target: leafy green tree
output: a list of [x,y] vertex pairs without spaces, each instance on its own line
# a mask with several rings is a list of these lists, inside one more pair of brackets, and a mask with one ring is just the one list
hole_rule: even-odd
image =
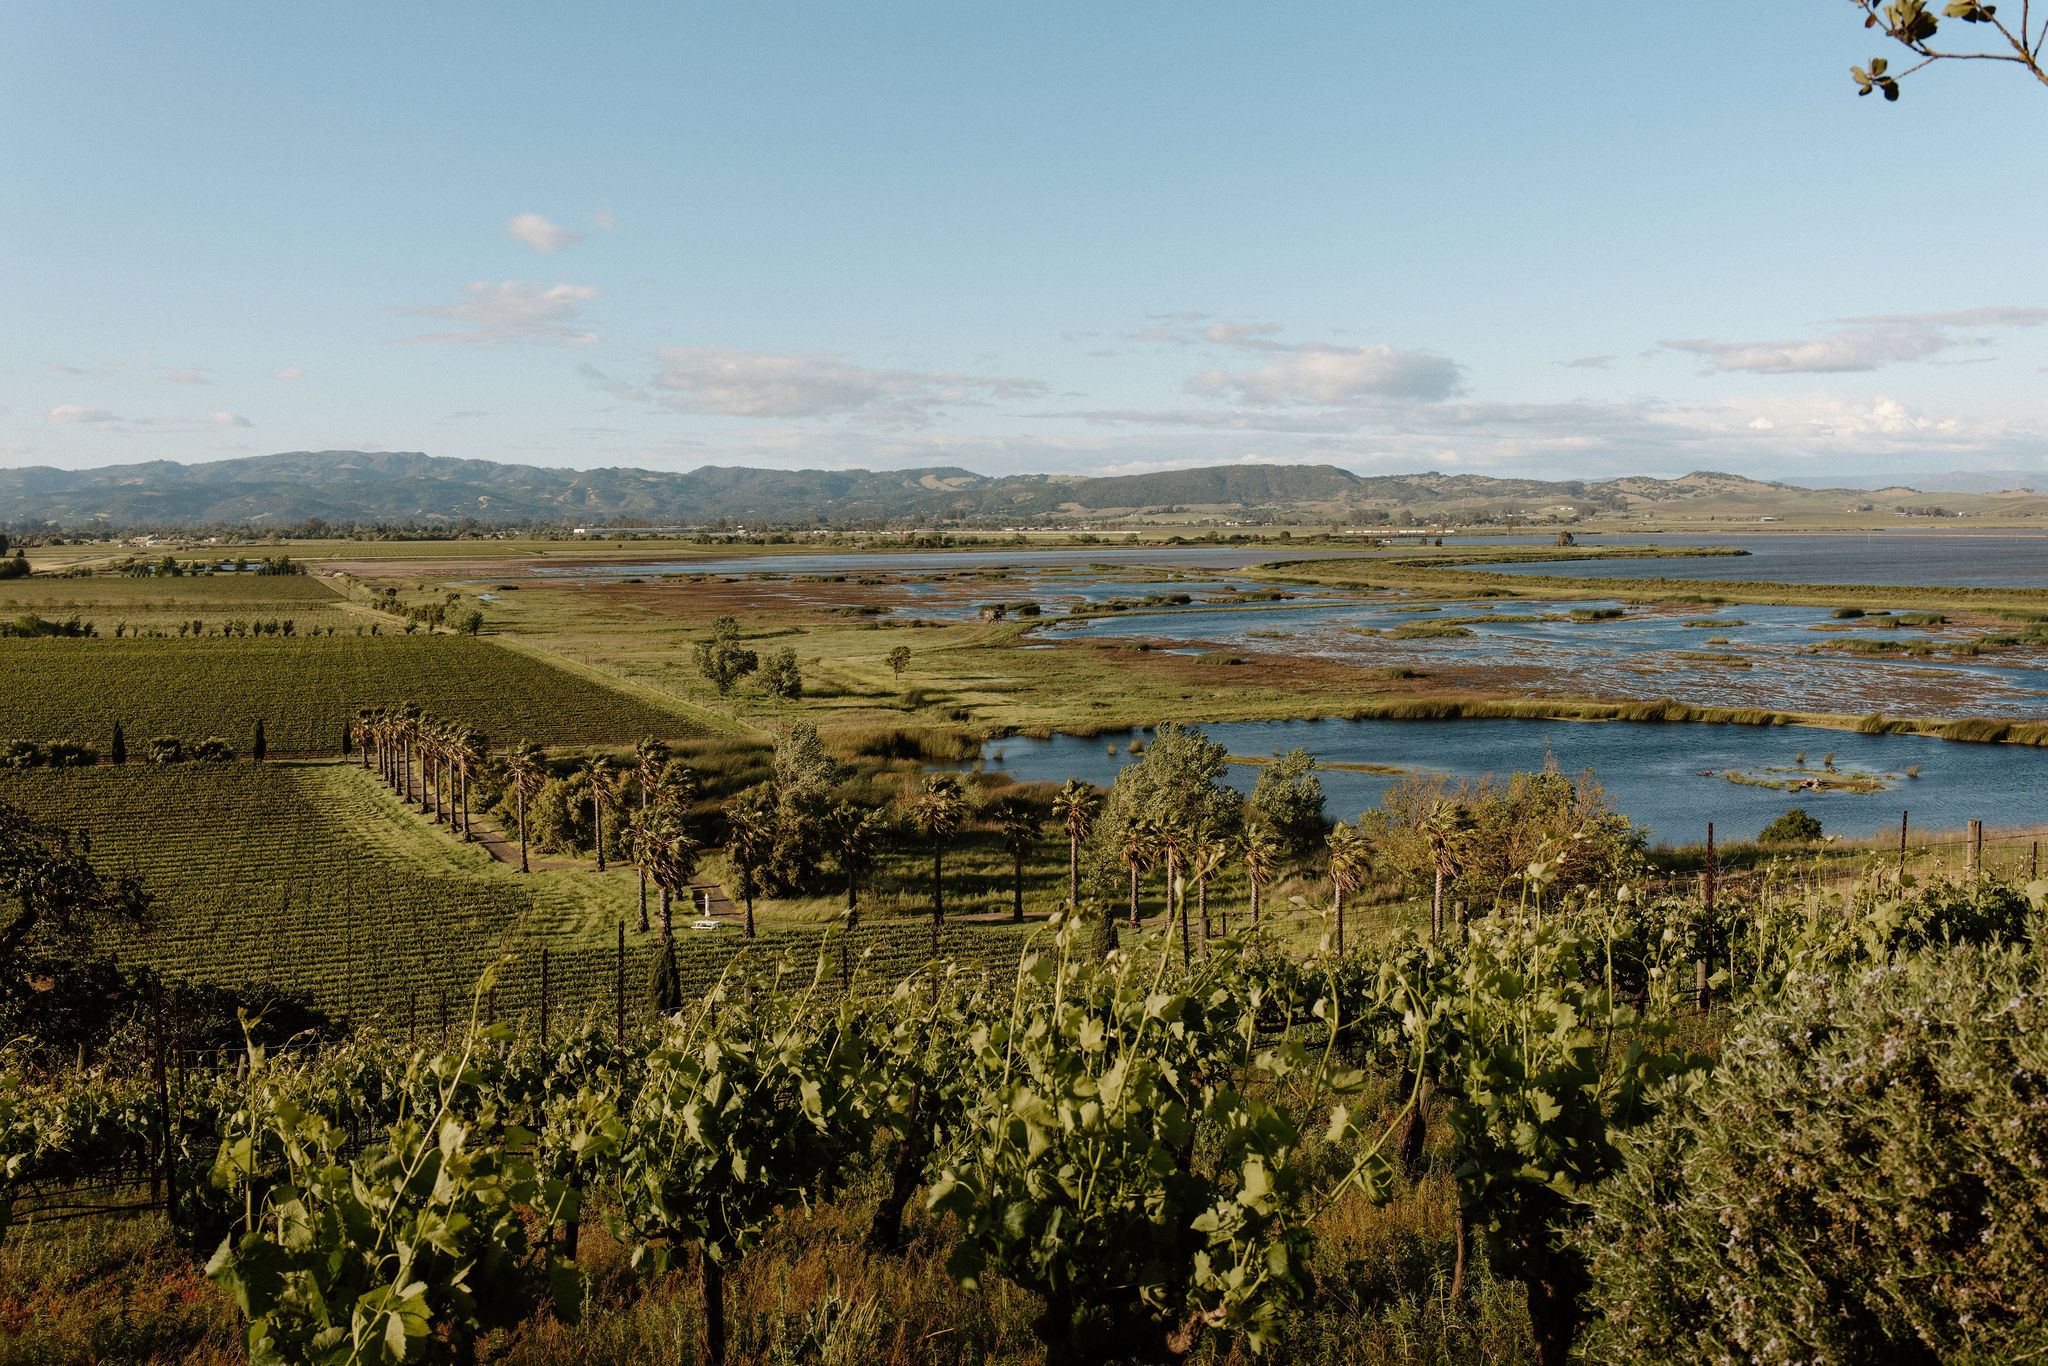
[[1298,861],[1306,859],[1321,845],[1326,829],[1324,816],[1325,796],[1315,771],[1318,761],[1308,750],[1298,747],[1262,767],[1247,803],[1247,815],[1263,824],[1280,843],[1285,858]]
[[109,753],[109,762],[119,765],[125,765],[127,761],[127,752],[124,732],[121,722],[117,720],[114,724]]
[[0,800],[0,899],[0,906],[10,901],[15,909],[12,919],[0,924],[0,968],[10,963],[34,938],[44,938],[76,958],[86,957],[96,928],[141,925],[148,917],[150,901],[135,878],[105,878],[89,863],[89,840],[33,818],[23,807]]
[[[1901,92],[1900,80],[1938,61],[1984,61],[2017,65],[2048,86],[2048,70],[2042,63],[2043,46],[2048,44],[2048,13],[2035,27],[2030,6],[2022,3],[2017,21],[1999,15],[1999,6],[1976,0],[1950,0],[1937,16],[1928,0],[1851,0],[1864,17],[1864,28],[1882,33],[1907,49],[1918,60],[1901,71],[1892,71],[1886,58],[1874,58],[1868,67],[1852,67],[1852,78],[1861,97],[1880,92],[1886,101],[1897,101]],[[1972,38],[1959,47],[1938,40],[1943,19],[1971,26]]]
[[1822,822],[1798,806],[1788,810],[1764,828],[1758,837],[1759,843],[1811,843],[1824,838]]
[[265,760],[267,745],[264,721],[259,717],[255,724],[251,753],[253,761],[260,763]]
[[769,654],[760,672],[761,686],[770,697],[791,701],[801,698],[803,691],[803,681],[795,650],[791,647],[785,647]]
[[726,696],[742,677],[755,671],[759,663],[758,654],[740,644],[739,625],[734,617],[722,616],[713,621],[709,637],[694,646],[694,658],[699,671],[714,687],[720,696]]
[[899,645],[891,650],[884,659],[899,682],[901,675],[911,662],[912,653],[908,647]]

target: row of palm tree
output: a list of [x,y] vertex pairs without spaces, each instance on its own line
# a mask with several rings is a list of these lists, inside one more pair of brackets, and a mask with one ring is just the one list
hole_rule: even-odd
[[434,718],[412,703],[393,708],[364,708],[357,711],[355,739],[366,771],[374,763],[381,778],[408,802],[416,801],[422,814],[459,832],[463,841],[471,840],[470,797],[472,779],[489,760],[489,739],[467,724]]
[[[605,871],[607,817],[627,822],[623,839],[639,872],[639,931],[649,930],[649,882],[658,890],[660,934],[671,935],[673,901],[692,893],[704,846],[688,831],[687,814],[699,791],[696,776],[657,739],[640,740],[628,762],[593,754],[578,761],[590,803],[598,870]],[[1192,956],[1192,923],[1198,917],[1204,939],[1229,932],[1227,912],[1211,923],[1209,885],[1235,856],[1249,883],[1249,919],[1258,924],[1265,888],[1283,872],[1287,853],[1272,832],[1254,823],[1231,839],[1193,820],[1134,818],[1122,822],[1115,852],[1128,874],[1128,925],[1141,924],[1141,880],[1154,869],[1164,872],[1169,923],[1179,922],[1184,956]],[[472,727],[440,721],[409,705],[357,712],[356,733],[363,761],[420,811],[471,840],[469,795],[472,777],[491,761],[487,739]],[[929,774],[906,811],[908,829],[931,853],[933,953],[945,920],[944,856],[970,823],[971,805],[958,775]],[[726,803],[726,851],[744,906],[744,934],[755,937],[755,899],[781,833],[773,792],[758,788]],[[845,876],[849,913],[889,839],[885,814],[839,800],[817,817],[824,844]],[[1375,842],[1362,831],[1340,821],[1323,842],[1336,948],[1343,950],[1346,897],[1363,886],[1381,861]],[[1440,800],[1419,828],[1434,865],[1431,938],[1444,933],[1444,886],[1457,872],[1471,823],[1462,806]],[[1074,777],[1052,799],[1050,812],[1069,842],[1067,906],[1080,907],[1080,848],[1092,838],[1106,802],[1102,791]],[[1025,863],[1041,837],[1043,819],[1037,807],[1015,796],[998,799],[986,816],[1013,862],[1012,917],[1022,921]],[[501,760],[518,821],[521,872],[530,872],[527,806],[551,775],[542,748],[522,741],[508,748]],[[1116,947],[1115,919],[1105,916],[1105,947]]]

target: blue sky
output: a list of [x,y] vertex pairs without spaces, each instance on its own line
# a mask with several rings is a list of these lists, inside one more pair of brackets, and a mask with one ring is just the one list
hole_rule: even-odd
[[1922,73],[1896,106],[1855,98],[1846,69],[1880,51],[1845,0],[1730,0],[1729,4],[1239,5],[155,4],[12,1],[0,22],[0,464],[78,466],[328,448],[387,449],[554,465],[962,466],[984,472],[1131,470],[1244,461],[1582,477],[1717,468],[1776,478],[2043,467],[2048,444],[2048,190],[2035,168],[2048,94],[2012,70],[1956,67]]

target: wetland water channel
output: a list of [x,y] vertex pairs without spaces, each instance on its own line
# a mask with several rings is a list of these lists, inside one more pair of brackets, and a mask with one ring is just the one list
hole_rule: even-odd
[[[1829,834],[1868,835],[1896,829],[1903,808],[1916,828],[1953,828],[1975,818],[1996,826],[2020,826],[2048,819],[2048,755],[2031,747],[1950,742],[1922,736],[1876,736],[1814,728],[1503,719],[1420,721],[1326,720],[1208,724],[1200,728],[1237,756],[1261,758],[1300,747],[1327,763],[1370,764],[1464,778],[1542,769],[1550,756],[1569,775],[1590,769],[1615,808],[1672,845],[1700,842],[1711,820],[1721,840],[1750,838],[1787,809],[1797,805],[1818,817]],[[1149,738],[1149,732],[1093,737],[1007,738],[986,743],[983,763],[1023,781],[1063,782],[1074,775],[1107,786],[1122,766],[1142,759],[1127,752],[1131,740]],[[1398,776],[1330,768],[1320,773],[1330,818],[1350,819],[1379,801]],[[1729,771],[1750,780],[1788,783],[1867,776],[1880,786],[1872,792],[1785,790],[1731,781]],[[1225,781],[1248,793],[1257,779],[1257,766],[1233,763]],[[1832,753],[1835,773],[1822,769]]]

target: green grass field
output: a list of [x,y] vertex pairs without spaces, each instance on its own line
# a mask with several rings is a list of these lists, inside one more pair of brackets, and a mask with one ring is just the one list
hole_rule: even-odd
[[[0,771],[0,798],[92,838],[95,864],[107,875],[135,874],[154,898],[154,922],[143,931],[114,933],[103,945],[123,959],[194,979],[244,987],[262,984],[305,994],[333,1012],[401,1028],[415,1000],[423,1022],[437,1022],[442,993],[458,1009],[488,962],[507,957],[496,1004],[503,1017],[538,1015],[541,950],[549,950],[551,1008],[556,1020],[613,1010],[617,971],[616,926],[627,923],[627,1009],[640,1010],[656,937],[636,934],[637,876],[633,869],[545,868],[526,875],[425,821],[367,773],[347,765],[236,764]],[[748,946],[731,926],[711,933],[683,932],[678,944],[686,985],[707,988],[743,949],[755,968],[785,961],[806,975],[816,964],[828,926],[778,918],[764,905],[761,936]],[[920,920],[878,919],[853,932],[844,961],[850,971],[893,981],[928,960],[929,928]],[[1008,972],[1033,926],[949,925],[941,942],[944,955]],[[827,963],[835,986],[842,961],[835,949]]]
[[330,754],[338,749],[343,722],[359,707],[416,703],[436,716],[468,722],[501,743],[525,737],[548,745],[613,745],[647,734],[681,738],[701,729],[688,715],[485,640],[449,635],[207,639],[12,639],[0,641],[0,677],[7,679],[7,704],[0,723],[7,738],[76,740],[105,750],[114,721],[123,722],[132,752],[139,755],[152,735],[221,736],[244,752],[261,718],[272,754]]

